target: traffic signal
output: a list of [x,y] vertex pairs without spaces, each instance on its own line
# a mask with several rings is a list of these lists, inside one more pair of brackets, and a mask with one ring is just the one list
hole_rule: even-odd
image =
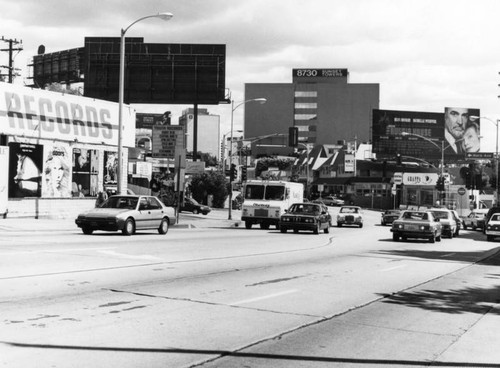
[[297,147],[298,145],[298,127],[289,127],[288,142],[288,146],[291,147]]
[[465,185],[467,189],[473,189],[473,185],[472,174],[471,170],[468,168],[466,168],[465,173]]
[[396,156],[396,163],[399,167],[400,166],[402,165],[402,161],[401,154],[398,153]]
[[247,167],[245,166],[244,165],[241,169],[241,181],[243,182],[247,181]]
[[236,166],[235,164],[231,164],[230,169],[230,180],[231,182],[235,180],[237,175],[237,171]]
[[441,192],[445,191],[445,178],[442,176],[440,176],[437,181],[436,184],[436,190],[441,191]]

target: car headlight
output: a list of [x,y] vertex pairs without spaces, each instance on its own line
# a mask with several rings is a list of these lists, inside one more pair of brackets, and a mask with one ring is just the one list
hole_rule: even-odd
[[312,218],[306,218],[305,221],[307,223],[313,223],[316,221]]

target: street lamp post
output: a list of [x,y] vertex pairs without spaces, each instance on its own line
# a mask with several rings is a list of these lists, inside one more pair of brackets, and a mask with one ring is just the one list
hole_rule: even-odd
[[421,135],[413,133],[406,132],[402,132],[401,135],[406,136],[414,136],[427,141],[434,145],[437,148],[441,150],[441,177],[445,176],[444,175],[444,153],[445,149],[444,144],[444,140],[441,141],[441,147],[436,143],[430,139]]
[[[230,131],[224,134],[223,133],[222,144],[222,148],[221,163],[222,171],[225,172],[225,158],[226,140],[226,136],[231,133]],[[235,131],[241,133],[244,131],[242,130],[237,130]]]
[[471,120],[475,121],[476,120],[480,119],[484,119],[491,122],[492,123],[496,126],[496,138],[495,159],[495,173],[496,181],[495,185],[496,195],[495,201],[498,206],[499,198],[499,180],[498,176],[499,162],[499,156],[498,158],[499,153],[498,149],[499,137],[499,130],[498,132],[499,124],[499,120],[498,119],[495,121],[491,119],[486,117],[474,116],[470,116]]
[[[234,100],[231,100],[231,119],[230,140],[229,159],[232,160],[233,142],[233,138],[234,116],[234,111],[239,107],[247,103],[252,102],[258,102],[261,104],[267,103],[267,99],[263,98],[257,98],[253,99],[246,100],[241,102],[235,106]],[[232,177],[230,176],[229,186],[230,190],[229,196],[228,215],[228,220],[232,220]]]
[[300,143],[299,141],[298,145],[304,146],[306,150],[306,196],[309,197],[309,187],[310,183],[309,166],[309,161],[310,149],[309,144]]
[[122,154],[123,146],[122,148],[123,112],[124,86],[125,56],[125,35],[129,28],[141,21],[148,18],[159,18],[163,20],[168,20],[172,18],[174,14],[165,12],[147,16],[138,19],[125,28],[121,29],[120,38],[120,55],[119,78],[119,100],[118,123],[118,154],[117,177],[117,193],[121,195],[123,165]]

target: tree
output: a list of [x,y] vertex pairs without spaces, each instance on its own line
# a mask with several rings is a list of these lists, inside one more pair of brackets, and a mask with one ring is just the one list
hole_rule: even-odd
[[228,195],[227,180],[223,173],[215,171],[209,171],[198,174],[194,174],[191,179],[190,188],[193,198],[202,203],[206,203],[208,195],[213,195],[213,201],[212,206],[215,208],[223,208]]
[[45,86],[45,89],[49,91],[57,92],[74,95],[81,95],[78,88],[74,88],[68,87],[59,83],[52,83]]
[[[218,165],[217,158],[209,153],[206,153],[199,151],[197,153],[197,158],[201,161],[205,162],[206,167],[214,167]],[[193,153],[194,152],[190,151],[186,153],[186,157],[192,159],[193,157]]]

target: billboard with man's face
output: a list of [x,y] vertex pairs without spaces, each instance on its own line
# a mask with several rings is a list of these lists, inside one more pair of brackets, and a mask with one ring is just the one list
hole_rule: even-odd
[[480,109],[446,107],[444,115],[445,121],[445,136],[447,145],[449,145],[449,150],[457,154],[463,155],[470,152],[480,152],[480,123]]
[[460,117],[460,124],[456,120],[452,130],[451,119],[447,119],[448,107],[444,113],[383,110],[373,110],[372,137],[373,151],[379,159],[394,160],[397,156],[420,159],[426,161],[433,161],[440,160],[442,151],[444,148],[444,157],[447,162],[465,159],[465,152],[476,152],[480,151],[479,142],[479,119],[473,120],[479,116],[479,109],[450,109],[448,116],[454,116],[460,110],[467,110],[467,115],[463,114]]

